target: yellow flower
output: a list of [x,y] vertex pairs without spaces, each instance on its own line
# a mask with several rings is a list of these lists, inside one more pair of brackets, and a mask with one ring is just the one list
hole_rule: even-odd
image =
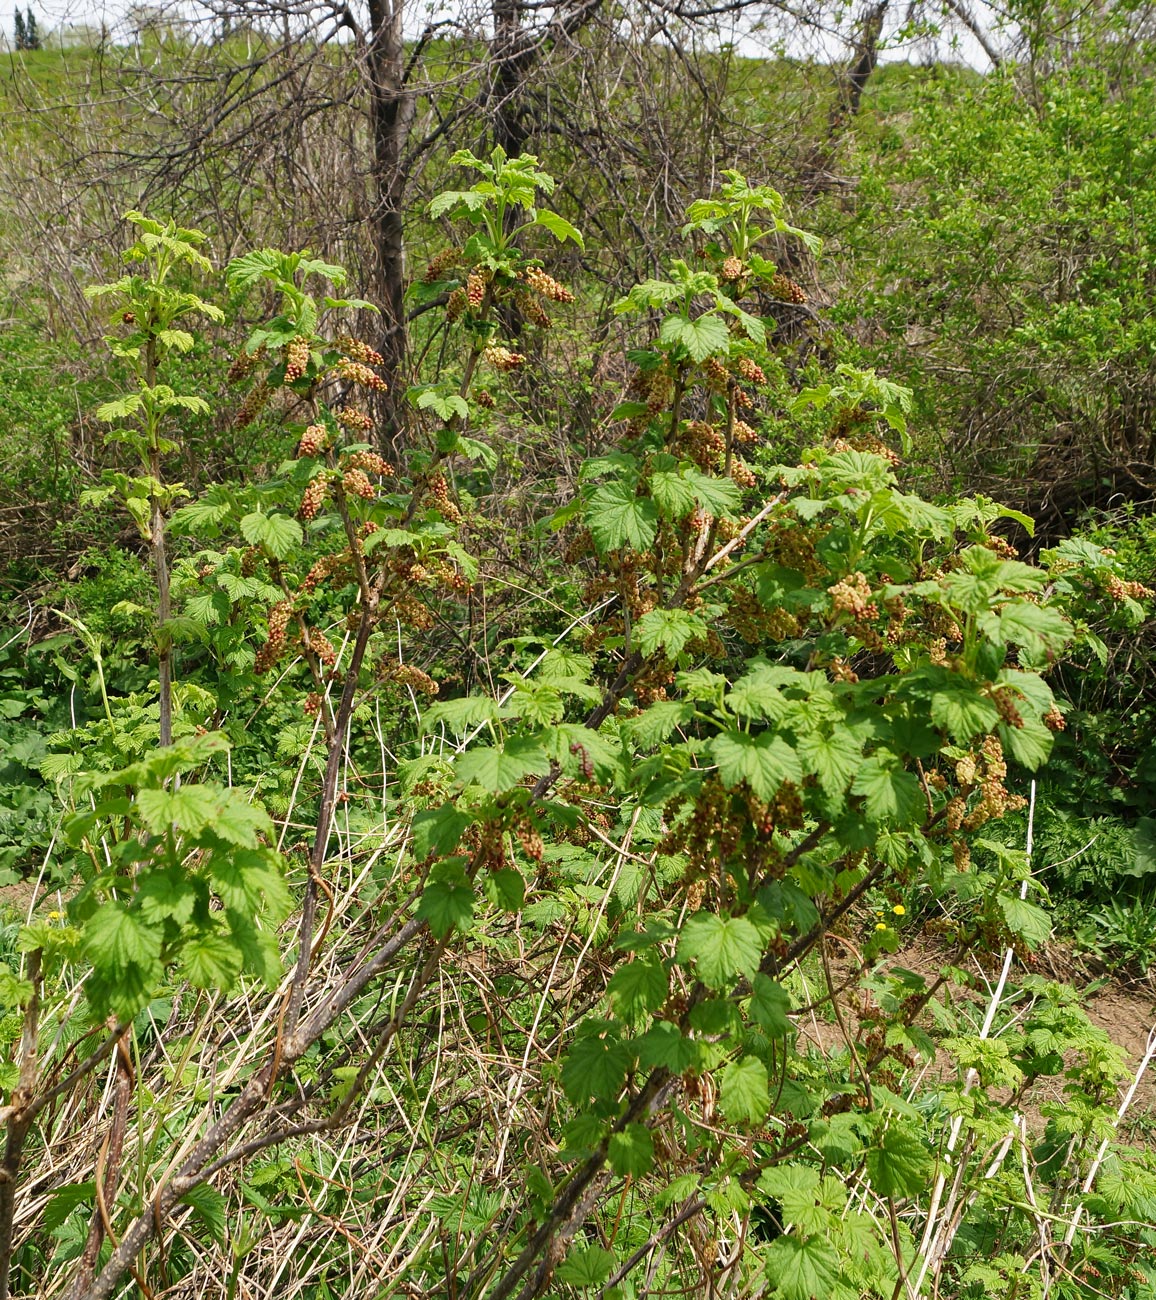
[[892,908],[892,912],[897,916],[904,916],[906,910],[903,905],[897,905]]
[[878,922],[875,927],[876,931],[883,931],[889,928],[888,927],[887,924],[882,922]]

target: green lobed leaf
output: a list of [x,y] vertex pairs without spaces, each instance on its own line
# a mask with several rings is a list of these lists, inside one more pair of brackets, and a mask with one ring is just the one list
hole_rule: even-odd
[[740,975],[754,976],[763,955],[763,947],[757,928],[745,917],[725,917],[701,911],[687,920],[682,929],[678,945],[678,958],[680,962],[694,961],[700,978],[711,988],[726,988]]
[[515,868],[509,867],[488,871],[482,882],[484,891],[488,899],[497,907],[509,912],[519,912],[523,906],[525,899],[525,881],[520,871]]
[[919,1135],[899,1120],[891,1122],[883,1132],[879,1145],[868,1150],[866,1157],[866,1168],[874,1189],[879,1195],[898,1199],[918,1195],[926,1190],[933,1168],[933,1160]]
[[783,1224],[798,1227],[806,1234],[829,1231],[835,1213],[845,1205],[847,1197],[845,1187],[837,1180],[829,1176],[823,1178],[814,1168],[798,1165],[782,1165],[765,1170],[759,1177],[759,1189],[779,1202]]
[[938,690],[931,697],[931,717],[934,724],[944,730],[959,744],[966,744],[972,737],[989,733],[999,722],[999,711],[993,701],[968,684],[962,683]]
[[53,1233],[62,1226],[75,1209],[93,1204],[95,1196],[95,1184],[92,1180],[80,1183],[66,1185],[49,1192],[47,1202],[40,1221],[41,1225],[46,1232]]
[[720,1088],[720,1105],[724,1114],[733,1123],[752,1125],[760,1124],[765,1118],[770,1107],[769,1081],[767,1069],[763,1062],[754,1056],[744,1056],[726,1065],[722,1073]]
[[819,731],[809,732],[801,737],[798,743],[798,755],[807,771],[814,774],[828,797],[835,799],[846,791],[862,763],[862,740],[851,728],[843,727],[834,729],[829,735]]
[[772,1037],[783,1037],[793,1032],[794,1026],[789,1018],[790,998],[783,985],[758,972],[753,978],[750,1011],[754,1019]]
[[648,481],[650,492],[662,515],[671,520],[679,520],[695,508],[697,501],[696,493],[692,485],[681,472],[674,470],[657,470],[650,477]]
[[730,335],[725,321],[717,315],[707,312],[692,321],[680,315],[668,317],[663,323],[659,335],[659,343],[666,347],[682,346],[696,364],[719,352],[724,352],[729,348]]
[[647,550],[654,541],[657,527],[657,511],[654,501],[648,497],[638,497],[632,486],[622,483],[608,483],[597,488],[585,506],[584,516],[600,554],[628,546],[637,552]]
[[414,815],[412,823],[412,844],[414,857],[421,861],[432,853],[443,855],[451,853],[457,846],[465,829],[474,822],[472,817],[460,811],[453,804],[447,803],[435,809],[422,810]]
[[83,945],[86,953],[94,966],[121,972],[134,965],[159,972],[161,944],[161,932],[145,922],[138,912],[129,910],[124,903],[117,901],[103,904],[85,923]]
[[904,769],[898,756],[886,750],[879,750],[862,764],[852,786],[852,793],[865,797],[865,809],[867,816],[872,822],[911,825],[918,821],[925,810],[925,801],[918,779]]
[[694,706],[690,700],[676,701],[658,701],[652,704],[641,714],[624,722],[622,729],[632,742],[643,749],[649,749],[665,741],[678,726],[690,721],[694,716]]
[[613,1134],[609,1140],[607,1158],[611,1169],[620,1176],[641,1177],[648,1173],[653,1165],[654,1157],[654,1139],[650,1129],[642,1123],[630,1123],[622,1132]]
[[755,737],[737,730],[729,730],[714,737],[709,748],[718,766],[720,776],[727,787],[734,787],[745,781],[757,797],[765,801],[773,799],[784,781],[800,782],[802,778],[802,769],[797,754],[782,737],[767,732]]
[[708,630],[706,622],[699,616],[682,609],[668,609],[659,607],[650,611],[639,620],[635,627],[638,648],[648,657],[661,648],[670,659],[676,658],[690,641],[705,637]]
[[740,717],[761,720],[780,720],[789,710],[792,704],[782,692],[783,687],[800,685],[806,679],[794,669],[766,663],[755,663],[734,685],[726,697],[727,706]]
[[578,229],[558,214],[548,209],[536,209],[536,223],[551,233],[559,242],[572,241],[580,248],[584,249],[583,237]]
[[657,954],[652,951],[640,954],[632,961],[620,967],[611,978],[607,987],[607,995],[617,1014],[627,1022],[636,1022],[662,1006],[668,996],[668,982],[666,970]]
[[303,534],[300,523],[288,515],[268,515],[255,511],[243,517],[240,522],[241,533],[251,545],[262,546],[277,559],[284,559],[302,542]]
[[632,1042],[632,1046],[637,1053],[641,1065],[646,1068],[662,1067],[674,1074],[681,1074],[698,1060],[699,1047],[695,1040],[685,1037],[676,1025],[661,1020]]
[[541,776],[549,771],[550,761],[541,743],[533,737],[513,737],[497,747],[475,747],[459,757],[454,768],[462,785],[477,784],[492,793],[502,793],[517,786],[528,776]]
[[557,1276],[560,1281],[577,1287],[586,1288],[600,1287],[610,1275],[616,1261],[612,1253],[598,1246],[587,1245],[572,1247],[566,1259],[557,1269]]
[[822,1300],[831,1295],[840,1275],[839,1255],[827,1241],[817,1237],[802,1238],[794,1234],[777,1237],[766,1250],[766,1276],[783,1300]]
[[267,990],[274,990],[278,985],[283,973],[280,951],[275,933],[271,930],[255,927],[252,916],[226,911],[226,916],[234,942],[242,955],[245,969],[262,981]]
[[613,1101],[621,1090],[630,1062],[629,1052],[617,1035],[617,1030],[606,1021],[585,1021],[568,1052],[562,1068],[562,1085],[571,1103],[580,1106],[587,1104],[591,1099]]
[[203,1184],[186,1192],[181,1198],[181,1203],[191,1207],[214,1241],[223,1243],[225,1236],[228,1202],[222,1194],[209,1184]]
[[292,897],[283,876],[278,857],[271,850],[233,847],[229,852],[211,854],[207,861],[207,870],[212,884],[225,906],[241,914],[264,915],[275,924],[286,917],[292,909]]
[[686,480],[694,492],[697,503],[710,514],[723,516],[732,514],[741,505],[742,495],[741,491],[733,479],[711,476],[691,467],[684,472]]
[[235,982],[243,963],[243,954],[230,937],[214,928],[200,933],[188,942],[181,951],[182,964],[190,983],[199,988],[216,991],[228,991]]
[[994,639],[1018,645],[1034,653],[1060,650],[1071,638],[1073,631],[1070,623],[1055,609],[1022,601],[1008,602],[997,615],[989,615],[981,624],[985,633]]
[[548,729],[545,735],[545,747],[549,758],[569,773],[576,772],[580,766],[588,763],[599,780],[610,782],[617,774],[622,756],[621,744],[615,738],[578,723],[561,722]]
[[498,721],[499,711],[496,703],[490,696],[467,696],[456,699],[437,702],[425,711],[422,718],[422,730],[430,733],[443,724],[450,732],[461,735],[478,725]]
[[1055,740],[1054,733],[1041,722],[1025,716],[1020,726],[1016,727],[1000,724],[999,735],[1005,749],[1013,759],[1031,771],[1035,771],[1049,759]]
[[149,871],[140,880],[137,892],[141,915],[150,925],[162,924],[167,919],[171,919],[181,926],[189,921],[198,902],[198,889],[182,869],[176,868]]
[[1027,901],[1014,894],[1002,894],[996,899],[1009,931],[1024,941],[1029,948],[1035,948],[1048,941],[1051,935],[1052,925],[1048,913],[1038,906]]
[[428,922],[431,930],[437,938],[444,938],[455,929],[464,932],[472,923],[475,901],[474,889],[464,870],[462,859],[450,859],[436,864],[431,871],[418,906],[417,915]]

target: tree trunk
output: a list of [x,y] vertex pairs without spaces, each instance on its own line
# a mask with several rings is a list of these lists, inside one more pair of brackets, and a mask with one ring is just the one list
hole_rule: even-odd
[[829,137],[834,137],[858,113],[863,92],[876,66],[878,58],[878,44],[887,10],[889,6],[889,0],[879,0],[864,14],[856,61],[846,72],[846,78],[841,87],[840,100],[832,112],[829,124]]
[[831,120],[827,136],[835,136],[858,113],[863,94],[879,59],[879,37],[883,31],[883,19],[887,17],[889,0],[879,0],[864,15],[856,59],[845,74],[845,79],[840,87],[839,101],[831,111]]
[[495,145],[501,147],[510,158],[521,154],[529,133],[522,109],[522,88],[528,52],[520,50],[522,6],[519,0],[493,0],[492,10],[494,33],[491,49],[492,74],[489,94],[494,113],[493,137]]
[[406,88],[403,30],[404,0],[369,0],[370,27],[366,63],[369,92],[369,114],[372,137],[372,208],[370,216],[372,256],[369,296],[381,310],[376,344],[384,359],[384,377],[389,387],[375,405],[379,445],[397,455],[407,444],[404,392],[407,386],[407,341],[404,300],[405,284],[405,258],[403,212],[408,179],[405,152],[416,106],[414,94]]

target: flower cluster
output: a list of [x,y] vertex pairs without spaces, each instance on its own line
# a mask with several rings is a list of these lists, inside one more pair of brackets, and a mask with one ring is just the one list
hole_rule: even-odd
[[298,513],[300,518],[306,521],[314,519],[317,515],[328,494],[329,488],[328,476],[324,474],[318,474],[308,483],[302,498]]
[[383,658],[380,664],[380,668],[383,680],[397,684],[430,697],[435,697],[440,689],[439,683],[423,670],[415,665],[399,662],[395,659]]
[[510,371],[521,367],[526,359],[524,355],[510,350],[500,345],[489,345],[483,350],[482,359],[500,371]]
[[658,653],[635,676],[632,685],[635,700],[642,708],[667,698],[667,689],[675,680],[674,667],[664,655]]
[[[628,386],[628,393],[630,397],[645,404],[647,416],[654,416],[668,408],[673,392],[673,383],[670,375],[664,366],[635,370]],[[629,427],[629,436],[636,436],[645,430],[647,423],[646,418],[636,417],[631,420]]]
[[569,745],[569,752],[578,759],[579,771],[583,779],[588,782],[593,781],[594,777],[594,768],[588,750],[576,741]]
[[732,255],[727,257],[722,263],[721,272],[722,279],[733,282],[743,278],[745,271],[743,262],[737,257]]
[[[975,831],[989,821],[1001,817],[1006,813],[1023,807],[1026,801],[1020,796],[1010,794],[1006,788],[1007,766],[1000,740],[996,735],[988,735],[982,740],[979,754],[969,754],[957,761],[955,772],[963,793],[949,801],[946,811],[947,826],[951,830]],[[979,801],[968,813],[967,808],[967,795],[978,786],[980,793]]]
[[748,445],[758,440],[758,434],[756,430],[742,419],[736,419],[732,428],[732,436],[735,443],[742,445]]
[[552,321],[539,299],[528,293],[518,293],[515,298],[518,306],[530,323],[543,330],[551,328]]
[[1023,728],[1024,720],[1016,702],[1016,694],[1011,687],[1003,686],[992,691],[991,697],[999,712],[1002,721],[1010,727],[1017,729]]
[[1108,577],[1105,584],[1107,593],[1114,601],[1121,601],[1125,599],[1140,600],[1156,596],[1156,592],[1137,581],[1126,581],[1113,574]]
[[717,777],[708,777],[703,783],[688,815],[681,800],[672,801],[665,810],[666,821],[672,828],[661,843],[659,852],[675,854],[685,852],[687,856],[687,878],[715,875],[726,861],[735,855],[749,821],[749,811],[744,801],[735,800]]
[[871,599],[870,586],[864,574],[856,571],[828,588],[828,593],[832,599],[832,605],[834,613],[847,613],[856,621],[878,618],[878,607]]
[[301,591],[306,594],[311,594],[323,582],[343,565],[347,559],[347,555],[328,555],[322,557],[315,562],[302,582]]
[[727,620],[736,633],[749,645],[763,645],[788,639],[799,634],[800,626],[797,617],[781,607],[764,605],[751,590],[736,585],[732,590],[727,609]]
[[731,463],[729,472],[732,480],[738,486],[745,489],[755,486],[756,476],[750,466],[740,459],[734,458]]
[[354,361],[370,366],[383,364],[384,358],[380,353],[364,341],[348,335],[341,335],[338,340],[338,346]]
[[796,282],[782,273],[776,273],[772,278],[768,286],[768,291],[772,297],[780,301],[800,305],[807,303],[807,295],[803,288]]
[[739,375],[748,382],[758,385],[765,385],[767,381],[765,372],[756,362],[749,358],[743,357],[738,360],[736,367]]
[[1063,714],[1054,703],[1042,717],[1043,724],[1050,730],[1054,732],[1059,732],[1065,730],[1066,726],[1066,722]]
[[265,643],[257,653],[253,669],[259,675],[267,672],[279,659],[284,648],[287,628],[292,612],[292,604],[288,601],[281,601],[270,607],[267,616],[268,635]]
[[476,312],[480,310],[485,300],[486,282],[482,275],[476,272],[472,272],[467,276],[465,291],[467,304],[472,311]]
[[704,472],[708,472],[717,469],[721,462],[721,458],[725,451],[725,439],[722,431],[719,427],[703,421],[690,421],[683,425],[678,442],[680,450]]
[[838,452],[857,451],[880,456],[893,466],[898,466],[901,462],[900,456],[878,437],[868,433],[858,433],[853,436],[837,436],[832,443],[832,450]]
[[297,458],[315,458],[328,446],[328,432],[323,424],[311,424],[304,430],[298,446],[297,453]]
[[285,350],[285,364],[284,381],[288,386],[304,377],[310,361],[310,353],[309,340],[301,335],[287,343]]
[[817,585],[824,570],[819,560],[813,535],[807,530],[796,524],[779,523],[772,527],[771,535],[766,544],[767,557],[786,568],[796,570],[804,574],[809,585]]
[[392,612],[403,625],[418,631],[429,631],[436,623],[435,617],[426,605],[408,592],[403,592],[395,598]]
[[444,475],[437,473],[430,477],[427,487],[430,501],[448,523],[459,523],[462,515],[450,496],[448,486]]
[[514,829],[520,846],[526,857],[535,862],[541,862],[545,852],[545,846],[541,834],[528,819],[524,822],[520,822]]
[[571,303],[576,299],[572,291],[548,274],[539,268],[529,267],[524,270],[522,277],[526,284],[543,297],[558,303]]
[[841,656],[833,656],[828,666],[828,670],[833,680],[853,684],[859,682],[859,676],[851,667],[849,662]]
[[334,416],[338,423],[351,432],[368,432],[372,427],[372,420],[368,414],[354,407],[342,406],[335,411]]
[[336,665],[337,657],[336,650],[323,632],[315,629],[309,629],[309,647],[320,663],[326,667],[332,668]]
[[342,488],[348,495],[360,497],[371,501],[375,495],[375,490],[364,470],[357,468],[350,468],[345,471],[342,478]]
[[461,256],[460,250],[456,248],[447,248],[435,256],[427,265],[423,276],[425,283],[434,283],[441,279],[446,271],[450,270],[459,263]]
[[234,417],[234,426],[239,429],[245,427],[253,422],[268,403],[272,390],[266,381],[260,380],[250,389]]
[[730,379],[729,373],[723,362],[716,357],[708,357],[702,362],[700,367],[710,387],[719,392],[725,391]]
[[263,344],[253,354],[243,350],[234,358],[227,372],[227,382],[234,384],[238,383],[248,377],[263,360],[266,354],[266,350]]
[[388,389],[385,381],[365,364],[343,358],[336,367],[338,377],[382,393]]
[[377,453],[370,450],[359,450],[349,455],[346,461],[346,468],[359,470],[382,477],[388,477],[394,475],[394,468]]

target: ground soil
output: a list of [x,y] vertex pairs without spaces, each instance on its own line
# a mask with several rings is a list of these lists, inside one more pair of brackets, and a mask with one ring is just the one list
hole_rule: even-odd
[[[1120,1087],[1121,1101],[1130,1087],[1144,1059],[1151,1034],[1156,1033],[1156,982],[1131,979],[1127,973],[1091,963],[1058,942],[1035,956],[1034,973],[1066,983],[1083,993],[1083,1005],[1093,1025],[1103,1029],[1124,1052],[1130,1075]],[[1141,1075],[1121,1125],[1121,1135],[1151,1145],[1156,1128],[1156,1060],[1151,1061]],[[945,966],[954,963],[967,970],[967,962],[934,944],[922,940],[884,959],[885,968],[900,967],[933,980]],[[828,1012],[802,1016],[798,1023],[801,1039],[825,1052],[843,1046],[843,1034]],[[998,970],[982,970],[972,961],[975,987],[952,982],[949,993],[955,1006],[969,1002],[974,1005],[976,1024],[982,1020],[987,1001],[987,990],[998,977]],[[1063,1098],[1063,1077],[1038,1081],[1027,1104],[1022,1108],[1031,1130],[1042,1130],[1044,1121],[1039,1109],[1045,1102]],[[852,979],[856,965],[849,955],[833,954],[832,971],[836,984]],[[922,1063],[926,1077],[956,1077],[955,1065],[940,1054],[934,1061]],[[1025,970],[1014,961],[1010,976],[1012,984]],[[854,994],[844,1001],[853,1009]],[[819,989],[810,989],[817,998]]]

